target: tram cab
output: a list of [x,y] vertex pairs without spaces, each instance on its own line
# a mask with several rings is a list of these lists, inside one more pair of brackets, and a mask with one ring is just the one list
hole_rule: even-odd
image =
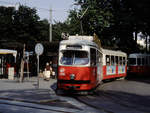
[[64,40],[60,42],[59,50],[58,69],[57,85],[57,89],[68,90],[74,90],[78,91],[83,90],[81,91],[90,90],[94,89],[101,81],[102,79],[102,73],[101,69],[102,65],[102,53],[100,49],[98,48],[97,44],[92,41],[94,37],[90,36],[70,36],[68,40]]

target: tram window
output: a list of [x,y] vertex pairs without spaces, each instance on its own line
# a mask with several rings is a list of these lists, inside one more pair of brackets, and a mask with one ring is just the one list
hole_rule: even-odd
[[140,65],[141,65],[141,58],[137,58],[137,64]]
[[92,66],[96,65],[96,50],[92,48],[90,50],[90,56],[91,64]]
[[127,58],[123,57],[123,65],[127,64],[126,63],[126,59]]
[[88,53],[85,51],[76,51],[75,53],[74,64],[77,65],[84,65],[88,64],[89,60],[88,57]]
[[115,56],[115,62],[117,66],[118,64],[118,56]]
[[62,56],[60,62],[65,65],[84,65],[88,64],[89,61],[88,54],[86,51],[80,51],[68,50],[66,51],[62,51]]
[[106,65],[110,65],[110,56],[108,55],[106,55]]
[[150,55],[148,58],[148,65],[150,65]]
[[141,65],[145,65],[145,59],[143,57],[142,60]]
[[122,65],[122,57],[119,57],[119,65]]
[[145,63],[147,66],[148,64],[148,56],[146,56]]
[[150,65],[150,55],[148,58],[149,62],[148,65]]
[[62,52],[61,63],[67,65],[72,65],[73,61],[73,56],[72,51],[64,51]]
[[129,58],[128,61],[129,59],[129,64],[132,65],[136,65],[136,58]]
[[97,61],[98,63],[101,62],[101,55],[99,51],[97,51]]
[[111,65],[114,65],[114,56],[111,56]]

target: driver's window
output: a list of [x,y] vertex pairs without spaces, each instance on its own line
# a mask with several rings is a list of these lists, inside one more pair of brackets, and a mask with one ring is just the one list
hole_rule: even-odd
[[90,51],[90,56],[91,66],[95,66],[96,64],[96,49],[91,48]]

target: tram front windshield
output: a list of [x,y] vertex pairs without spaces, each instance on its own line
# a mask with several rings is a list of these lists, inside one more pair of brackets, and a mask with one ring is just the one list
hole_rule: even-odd
[[62,55],[60,59],[60,63],[64,65],[85,65],[89,63],[88,52],[84,51],[70,50],[65,50],[61,51],[62,53]]

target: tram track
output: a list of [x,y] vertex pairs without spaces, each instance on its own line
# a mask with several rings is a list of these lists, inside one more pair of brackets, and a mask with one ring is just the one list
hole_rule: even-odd
[[[118,81],[114,81],[115,83],[111,82],[106,84],[103,84],[102,87],[99,88],[99,92],[96,95],[97,97],[102,96],[102,97],[106,98],[111,101],[117,104],[130,109],[136,110],[143,113],[149,113],[150,112],[149,104],[150,102],[149,102],[150,99],[148,96],[144,96],[138,92],[138,93],[136,92],[135,94],[134,91],[135,91],[136,86],[142,86],[140,82],[137,83],[136,84],[135,83],[133,84],[132,81],[129,82],[128,80],[124,80],[124,83]],[[130,83],[131,85],[125,85],[125,84],[129,84]],[[138,87],[137,90],[141,90]],[[133,89],[133,91],[129,91],[129,89],[132,90]],[[130,86],[134,88],[127,88],[130,87]],[[135,84],[135,86],[131,86],[131,85],[134,85]],[[121,87],[118,87],[119,84]],[[122,83],[121,85],[120,83]],[[123,86],[122,84],[124,84]],[[116,89],[115,87],[117,87]],[[120,91],[119,89],[121,89]],[[123,91],[122,89],[124,89]],[[118,82],[118,83],[117,83]],[[117,83],[117,84],[116,83]],[[144,85],[145,86],[145,85]],[[111,87],[110,87],[111,86]],[[109,88],[108,87],[109,87]],[[114,89],[113,88],[114,88]],[[144,90],[145,91],[145,90]],[[119,97],[119,98],[118,98]]]
[[[144,106],[144,108],[145,109],[141,108],[143,105],[138,105],[140,104],[133,101],[130,100],[132,99],[125,98],[127,99],[123,98],[117,98],[116,96],[116,95],[112,94],[108,93],[103,93],[101,96],[106,98],[113,102],[114,103],[115,103],[124,107],[132,109],[136,109],[136,110],[141,112],[144,113],[148,113],[150,112],[146,110],[146,106]],[[120,95],[117,95],[118,97],[120,97]]]
[[[121,113],[127,111],[129,113],[149,113],[150,109],[146,103],[143,105],[142,106],[141,101],[138,103],[138,101],[143,99],[144,99],[145,102],[147,98],[138,99],[141,98],[140,96],[131,94],[131,95],[127,93],[128,94],[121,92],[123,93],[119,92],[120,93],[111,91],[105,91],[105,87],[103,85],[102,90],[100,87],[99,92],[96,92],[95,95],[87,96],[78,96],[74,97],[76,100],[86,105],[91,107],[102,111],[108,113]],[[115,111],[115,107],[121,110],[126,110],[124,111],[120,111],[120,112],[116,110]],[[92,101],[97,101],[97,105],[95,104],[93,103],[96,103]],[[108,84],[103,84],[106,85],[110,85]]]
[[86,105],[95,109],[100,110],[103,112],[110,113],[116,113],[114,112],[113,112],[109,110],[105,109],[102,107],[98,106],[98,107],[89,103],[90,102],[86,102],[81,98],[83,97],[73,97],[73,98],[82,103]]
[[[97,106],[93,104],[90,104],[90,102],[88,102],[83,99],[81,98],[83,97],[74,97],[76,100],[88,106],[96,109],[106,113],[120,113],[125,113],[125,111],[120,111],[118,112],[116,109],[116,112],[113,108],[112,110],[109,108],[103,107],[107,105],[102,106],[104,105],[100,106],[101,105]],[[138,109],[135,107],[131,107],[127,105],[121,104],[118,102],[116,101],[110,100],[108,101],[115,103],[113,104],[118,104],[120,106],[128,109],[129,111],[126,112],[128,113],[150,113],[147,111]],[[121,108],[119,107],[118,107],[119,109]]]

